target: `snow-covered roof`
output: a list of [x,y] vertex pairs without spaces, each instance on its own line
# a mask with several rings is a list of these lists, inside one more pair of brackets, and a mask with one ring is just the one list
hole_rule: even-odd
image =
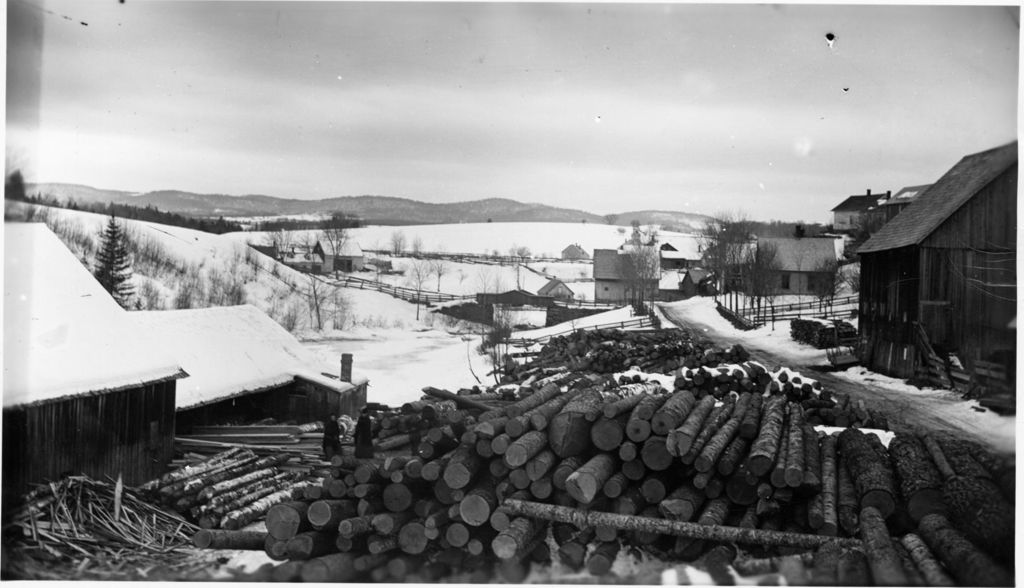
[[177,362],[127,318],[130,313],[120,307],[83,265],[45,225],[37,223],[5,223],[3,387],[3,407],[7,408],[53,401],[65,397],[114,391],[185,376]]
[[343,257],[363,257],[364,253],[359,244],[351,239],[345,239],[335,253],[334,248],[334,244],[327,240],[321,240],[319,243],[323,251],[331,255]]
[[679,259],[698,260],[702,258],[701,245],[701,238],[696,235],[682,235],[669,238],[661,238],[660,242],[662,246],[669,245],[672,249],[664,248],[661,251],[661,257],[665,259]]
[[[323,374],[314,356],[289,333],[259,309],[250,305],[237,306],[182,310],[132,312],[130,316],[137,326],[145,329],[170,349],[190,376],[178,383],[176,406],[178,410],[192,408],[213,402],[286,384],[299,377],[342,393],[354,386]],[[358,384],[364,381],[354,378]]]
[[685,272],[681,272],[676,270],[672,270],[668,271],[662,271],[659,283],[659,290],[679,290],[680,283],[685,275]]

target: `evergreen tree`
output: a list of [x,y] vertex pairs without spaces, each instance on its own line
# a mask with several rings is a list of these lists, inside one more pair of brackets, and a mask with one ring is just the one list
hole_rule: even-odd
[[134,288],[131,283],[132,272],[131,263],[127,247],[127,237],[123,229],[112,214],[108,223],[101,236],[101,242],[97,255],[94,276],[122,307],[129,308],[134,292]]

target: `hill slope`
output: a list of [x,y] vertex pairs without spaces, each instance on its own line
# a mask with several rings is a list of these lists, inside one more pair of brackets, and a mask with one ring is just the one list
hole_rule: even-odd
[[333,212],[341,212],[357,216],[367,224],[397,225],[490,222],[582,222],[593,224],[609,224],[607,218],[614,218],[615,224],[627,226],[633,222],[670,226],[685,230],[699,227],[707,217],[696,214],[672,211],[636,211],[602,216],[585,211],[498,198],[449,203],[430,203],[404,198],[366,195],[307,200],[260,195],[201,194],[177,190],[161,190],[142,193],[100,189],[77,184],[37,183],[25,185],[27,193],[53,197],[63,202],[67,201],[129,204],[142,207],[153,206],[165,211],[199,217],[235,217],[319,215],[327,216]]

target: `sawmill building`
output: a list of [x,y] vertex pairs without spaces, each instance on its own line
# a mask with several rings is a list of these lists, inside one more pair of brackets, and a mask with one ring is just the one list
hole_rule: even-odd
[[898,377],[918,376],[927,363],[946,363],[952,353],[973,381],[1012,390],[1016,343],[1012,325],[1016,315],[1017,142],[965,157],[858,249],[861,260],[860,328],[863,341],[861,362],[874,370]]
[[329,414],[357,416],[366,401],[367,379],[351,377],[351,364],[339,367],[323,365],[289,333],[259,309],[249,305],[200,309],[134,312],[129,315],[136,326],[158,338],[190,375],[179,383],[176,402],[178,434],[187,434],[193,426],[249,423],[265,418],[302,423],[322,420]]
[[122,475],[125,484],[138,484],[163,472],[172,456],[177,381],[186,375],[175,358],[153,338],[136,327],[123,310],[46,225],[6,223],[4,240],[5,246],[3,420],[3,486],[5,499],[24,491],[30,483],[59,478],[63,474],[85,474],[97,479]]

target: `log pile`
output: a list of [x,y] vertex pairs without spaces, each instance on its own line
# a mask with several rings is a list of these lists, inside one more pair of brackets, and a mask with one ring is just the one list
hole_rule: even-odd
[[[849,406],[801,375],[786,369],[769,370],[747,359],[734,363],[677,367],[672,391],[651,380],[619,379],[581,369],[582,360],[599,358],[601,342],[592,332],[585,337],[559,340],[545,357],[568,361],[574,367],[545,365],[553,371],[533,371],[492,391],[456,400],[444,391],[424,388],[425,398],[380,416],[397,424],[377,427],[379,445],[401,435],[403,415],[418,415],[423,431],[419,446],[400,445],[400,454],[360,460],[346,455],[334,457],[321,482],[276,503],[267,515],[266,553],[283,562],[272,571],[275,579],[325,581],[523,581],[532,564],[557,558],[565,567],[607,575],[617,559],[642,551],[667,561],[701,561],[710,569],[768,569],[793,583],[842,584],[966,581],[980,565],[994,566],[980,578],[999,586],[1007,577],[1006,527],[993,522],[998,515],[1012,522],[1012,502],[994,500],[1002,491],[999,482],[1013,467],[976,448],[900,433],[888,449],[875,434],[851,428],[829,434],[817,429],[822,409]],[[980,524],[973,526],[966,513],[979,508],[975,494],[989,501]],[[1004,545],[986,540],[979,531],[992,527]],[[628,339],[625,334],[609,339],[611,351]],[[854,422],[871,424],[879,419],[870,413]],[[651,350],[673,340],[650,338]],[[254,537],[230,540],[250,545]]]
[[855,340],[857,336],[857,329],[848,322],[839,320],[803,319],[792,319],[791,324],[791,338],[795,341],[808,344],[818,349],[823,349],[839,345],[841,341]]

